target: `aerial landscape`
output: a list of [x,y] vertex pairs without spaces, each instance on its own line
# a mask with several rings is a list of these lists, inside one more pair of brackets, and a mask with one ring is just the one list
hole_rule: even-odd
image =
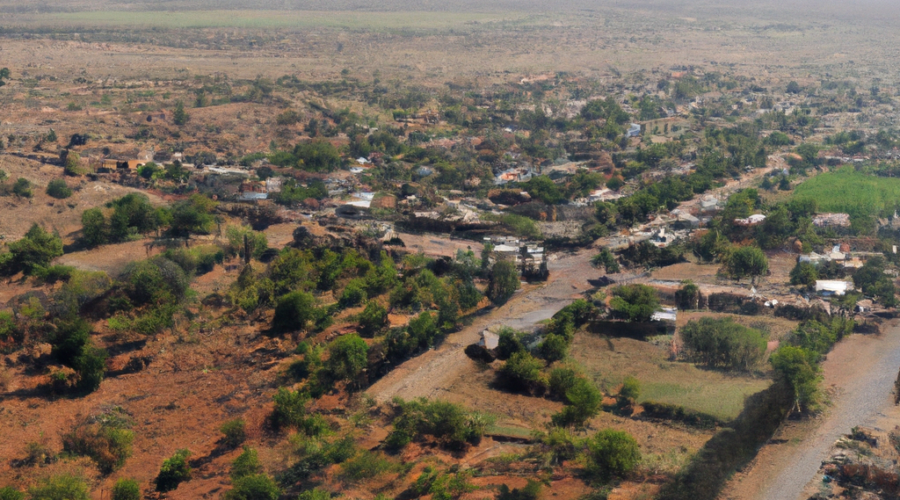
[[900,499],[900,30],[900,7],[888,1],[650,0],[353,1],[279,0],[0,0],[0,500],[352,500],[749,500]]

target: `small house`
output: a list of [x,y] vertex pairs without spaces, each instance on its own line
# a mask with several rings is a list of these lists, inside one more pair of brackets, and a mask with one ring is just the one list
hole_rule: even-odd
[[817,280],[815,286],[816,294],[827,297],[836,296],[843,296],[848,292],[854,289],[853,283],[851,282],[839,280]]
[[639,137],[641,134],[641,125],[634,123],[632,123],[626,133],[626,136],[630,138],[635,137]]

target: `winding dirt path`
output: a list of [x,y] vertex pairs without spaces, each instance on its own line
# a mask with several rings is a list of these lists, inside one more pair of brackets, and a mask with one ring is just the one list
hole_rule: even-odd
[[854,335],[839,343],[823,363],[825,385],[833,394],[831,404],[825,414],[811,426],[800,441],[792,440],[764,446],[757,456],[752,467],[746,472],[736,476],[719,498],[731,500],[796,500],[810,496],[804,491],[816,487],[810,483],[836,440],[856,425],[873,426],[877,423],[884,425],[884,416],[893,406],[892,392],[900,364],[900,327],[892,326],[880,335]]

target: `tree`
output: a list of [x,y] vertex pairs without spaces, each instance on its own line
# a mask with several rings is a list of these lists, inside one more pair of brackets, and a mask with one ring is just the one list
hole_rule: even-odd
[[737,323],[730,317],[720,318],[703,317],[689,322],[681,329],[681,337],[692,360],[711,366],[737,370],[750,370],[760,363],[765,355],[767,344],[765,337],[759,331],[745,327]]
[[548,177],[543,175],[533,177],[528,181],[521,185],[529,194],[533,199],[537,199],[547,204],[552,205],[564,202],[566,199],[559,187]]
[[121,478],[115,484],[112,491],[112,500],[141,500],[142,496],[139,483],[135,480],[130,478]]
[[624,379],[622,388],[619,391],[616,398],[617,400],[617,405],[621,408],[625,408],[634,405],[640,395],[641,389],[640,383],[634,376],[628,376]]
[[31,182],[24,178],[18,178],[14,184],[12,190],[15,195],[22,198],[31,198],[33,195]]
[[613,290],[613,297],[610,303],[610,309],[618,316],[625,319],[636,322],[646,322],[650,320],[652,316],[659,308],[659,299],[654,288],[646,285],[636,284],[620,286]]
[[65,199],[70,197],[73,193],[71,189],[67,185],[66,181],[63,179],[56,179],[49,182],[45,192],[50,196],[57,199]]
[[543,363],[524,350],[513,354],[506,362],[500,370],[500,374],[509,388],[518,391],[522,390],[530,392],[536,389],[539,389],[546,385],[544,378],[541,372]]
[[786,93],[793,94],[798,94],[801,92],[801,88],[798,83],[799,82],[794,81],[790,81],[792,82],[789,82],[786,88]]
[[630,472],[637,466],[641,458],[638,444],[632,436],[625,432],[607,429],[597,433],[588,442],[588,469],[590,473],[601,480],[606,481],[616,476],[621,476]]
[[0,69],[0,87],[6,85],[7,81],[10,77],[10,72],[8,68],[4,67],[5,68]]
[[273,480],[267,474],[256,474],[243,477],[233,480],[233,489],[225,493],[224,500],[278,500],[281,494],[281,490]]
[[173,112],[173,123],[178,126],[183,126],[188,122],[190,118],[189,114],[185,110],[184,104],[182,100],[178,100],[175,104],[175,108]]
[[821,395],[819,389],[819,383],[821,379],[820,368],[817,362],[819,354],[799,347],[785,346],[778,349],[770,358],[770,362],[780,378],[791,388],[795,399],[795,408],[800,411],[808,411],[817,409],[820,401]]
[[491,269],[488,290],[488,296],[495,304],[502,305],[508,301],[520,286],[520,282],[517,270],[513,262],[501,260],[496,262]]
[[21,271],[28,275],[34,274],[37,270],[47,267],[54,258],[63,255],[63,245],[60,237],[57,233],[50,234],[40,226],[34,223],[23,238],[9,245],[10,257],[6,265],[8,274],[14,274]]
[[726,265],[726,269],[729,275],[735,279],[741,279],[749,276],[753,279],[759,276],[765,275],[768,271],[768,261],[766,256],[760,248],[755,246],[747,246],[739,248],[732,253]]
[[244,442],[246,438],[246,430],[245,432],[246,422],[241,418],[237,418],[225,422],[220,428],[220,431],[223,435],[223,440],[226,445],[232,448],[235,448]]
[[64,169],[64,174],[71,176],[82,176],[87,174],[88,170],[82,166],[81,156],[76,152],[72,151],[67,151],[65,154]]
[[564,359],[568,353],[569,344],[566,338],[562,336],[554,334],[548,334],[538,348],[539,355],[549,364]]
[[159,473],[155,481],[157,491],[164,492],[175,490],[181,482],[191,479],[192,471],[188,461],[191,454],[189,450],[185,449],[180,449],[171,457],[163,462]]
[[349,334],[339,337],[330,343],[328,347],[329,357],[325,364],[325,368],[334,379],[341,380],[354,381],[360,375],[367,365],[367,361],[368,347],[364,340],[355,334]]
[[[0,490],[0,500],[25,500],[25,494],[11,487],[2,487]],[[0,87],[4,83],[0,80]]]
[[273,320],[273,327],[276,331],[285,332],[305,330],[309,322],[315,318],[315,299],[311,294],[301,291],[295,291],[282,296],[277,303]]
[[814,289],[816,281],[819,279],[817,267],[809,262],[798,262],[790,273],[790,283],[795,286],[806,288],[808,291]]
[[603,397],[599,390],[589,381],[583,377],[575,377],[572,381],[570,387],[566,389],[564,399],[567,405],[562,411],[552,416],[551,420],[554,425],[561,427],[573,426],[582,427],[591,418],[598,414],[601,406]]
[[388,314],[386,309],[374,300],[370,300],[363,311],[359,316],[359,330],[362,335],[368,337],[372,337],[385,328],[388,324]]
[[175,236],[182,237],[186,237],[192,234],[207,234],[212,231],[215,221],[212,212],[216,205],[216,202],[200,194],[194,194],[188,200],[180,201],[173,206],[171,214],[172,219],[169,231]]

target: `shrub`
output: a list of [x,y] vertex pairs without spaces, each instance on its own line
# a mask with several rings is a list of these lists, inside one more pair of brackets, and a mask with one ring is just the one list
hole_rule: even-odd
[[233,481],[233,489],[224,494],[224,500],[278,500],[282,492],[271,478],[265,474],[257,474],[242,477]]
[[340,306],[345,308],[349,307],[353,307],[366,301],[367,298],[365,281],[361,278],[357,278],[350,281],[344,289],[341,295],[339,302]]
[[88,174],[88,169],[82,166],[81,157],[77,152],[71,151],[65,151],[64,172],[65,174],[71,176],[82,176]]
[[67,185],[65,180],[61,179],[56,179],[49,182],[45,192],[50,196],[57,199],[65,199],[70,197],[73,193],[71,189]]
[[171,458],[165,460],[155,481],[157,491],[164,492],[175,490],[181,482],[186,481],[191,479],[192,472],[188,460],[190,456],[190,451],[186,449],[177,450]]
[[236,418],[226,422],[219,428],[223,435],[223,440],[226,445],[232,448],[235,448],[243,443],[246,438],[245,425],[245,421],[241,418]]
[[722,367],[735,370],[750,370],[759,363],[765,355],[767,343],[762,334],[758,331],[742,326],[729,317],[719,319],[706,317],[697,320],[688,322],[681,330],[681,336],[692,360],[711,366]]
[[127,424],[122,422],[107,422],[103,423],[84,423],[78,426],[71,432],[63,436],[63,449],[72,454],[90,457],[104,473],[109,473],[123,466],[127,458],[131,456],[134,436],[133,432],[125,428]]
[[462,449],[468,443],[477,443],[484,433],[487,422],[477,414],[469,412],[460,405],[441,401],[429,402],[425,397],[416,400],[407,402],[399,399],[395,401],[399,409],[399,414],[394,421],[394,429],[388,437],[385,443],[391,448],[401,448],[421,436],[426,435],[433,437],[440,445],[455,449]]
[[569,346],[567,339],[561,336],[553,334],[548,334],[543,341],[538,347],[538,351],[541,357],[549,363],[552,363],[564,359],[567,354]]
[[297,498],[297,500],[331,500],[332,496],[331,493],[326,490],[318,488],[313,488],[315,489],[305,491],[301,493]]
[[112,500],[141,500],[142,497],[139,483],[136,480],[128,478],[122,478],[117,481],[112,490]]
[[316,436],[326,431],[326,424],[319,415],[307,416],[306,405],[311,398],[308,393],[280,388],[273,397],[274,407],[270,419],[272,425],[276,428],[290,427],[301,431],[310,436]]
[[588,441],[588,472],[593,476],[606,482],[614,476],[621,476],[630,472],[637,466],[641,459],[639,446],[632,436],[625,432],[607,429],[599,432]]
[[560,427],[571,426],[582,427],[587,420],[597,415],[600,409],[602,402],[602,395],[599,391],[591,382],[584,378],[579,377],[575,379],[565,393],[565,400],[567,405],[561,412],[556,414],[551,417],[553,424]]
[[0,500],[25,500],[25,494],[11,487],[2,487],[0,490]]
[[393,464],[380,454],[366,450],[364,450],[355,457],[345,462],[341,466],[341,477],[348,482],[356,482],[375,477],[389,471],[393,468]]
[[108,231],[106,218],[100,208],[91,208],[84,211],[81,217],[82,227],[82,235],[81,240],[86,247],[93,247],[104,244],[108,241]]
[[300,291],[294,291],[283,296],[278,300],[273,321],[273,328],[277,331],[285,332],[303,330],[307,328],[309,322],[315,318],[315,299],[311,294]]
[[6,273],[11,275],[21,271],[28,275],[34,274],[39,270],[48,266],[53,259],[63,255],[63,245],[59,234],[49,233],[34,223],[23,238],[9,245],[10,256],[4,265]]
[[641,386],[639,381],[634,376],[627,376],[624,380],[622,388],[619,391],[617,395],[617,405],[621,408],[625,408],[634,405],[637,399],[640,395]]
[[189,278],[182,268],[170,260],[160,257],[156,257],[151,259],[129,264],[125,269],[122,279],[126,293],[135,305],[152,304],[167,304],[179,302],[184,296],[190,285]]
[[508,327],[501,327],[498,333],[498,345],[495,351],[497,355],[498,359],[505,360],[509,359],[515,353],[527,351],[522,341],[525,334]]
[[506,386],[512,390],[532,392],[542,390],[546,383],[541,372],[543,363],[526,352],[522,351],[514,354],[509,358],[500,370],[500,374]]
[[542,484],[537,481],[528,480],[527,485],[523,488],[521,490],[517,488],[512,490],[505,484],[501,485],[499,491],[497,498],[497,500],[536,500],[539,498]]
[[552,369],[549,379],[549,388],[552,395],[563,400],[567,391],[575,385],[576,380],[580,377],[578,372],[572,368],[562,367]]
[[328,347],[329,357],[323,366],[332,379],[339,380],[355,381],[367,366],[367,359],[368,347],[364,340],[354,333],[339,337],[330,343]]
[[50,477],[43,480],[36,486],[29,490],[30,500],[90,500],[89,490],[86,481],[80,477],[64,474]]
[[24,198],[31,198],[33,195],[31,182],[24,178],[18,178],[14,184],[12,190],[15,195]]
[[262,467],[259,461],[256,450],[245,445],[243,451],[232,463],[230,476],[233,481],[241,478],[258,474],[262,472]]
[[619,286],[613,290],[613,297],[610,303],[611,310],[618,316],[625,319],[636,322],[647,322],[659,308],[659,300],[656,290],[652,287],[645,285],[638,284]]

